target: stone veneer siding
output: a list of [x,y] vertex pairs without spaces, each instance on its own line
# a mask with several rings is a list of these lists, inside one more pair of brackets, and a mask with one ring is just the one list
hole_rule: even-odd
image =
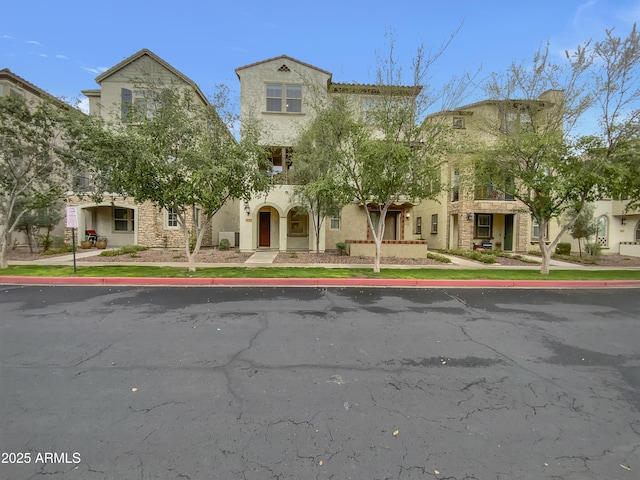
[[[152,247],[184,248],[184,235],[181,228],[165,228],[165,212],[149,202],[135,204],[131,198],[105,196],[102,203],[97,205],[113,204],[117,208],[138,208],[137,222],[134,227],[138,233],[138,245]],[[82,200],[76,196],[71,196],[67,198],[67,206],[87,205],[91,202]],[[210,227],[203,237],[202,247],[213,246],[211,229]],[[71,243],[71,229],[65,228],[65,242]],[[193,216],[190,208],[187,214],[187,224],[192,226]],[[102,232],[97,233],[109,237],[109,232]],[[82,240],[85,236],[81,233],[78,238]]]

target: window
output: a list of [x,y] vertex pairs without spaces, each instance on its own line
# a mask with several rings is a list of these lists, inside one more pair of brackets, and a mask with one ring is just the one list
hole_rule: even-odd
[[113,221],[114,219],[113,230],[116,232],[134,232],[134,227],[133,210],[125,208],[113,208]]
[[640,222],[638,222],[638,224],[636,226],[634,240],[636,242],[640,242]]
[[139,122],[145,119],[151,119],[155,113],[160,103],[165,100],[164,93],[155,94],[150,91],[135,91],[125,88],[121,88],[121,120],[125,123],[133,121]]
[[603,247],[608,247],[608,219],[605,215],[598,217],[597,224],[597,235],[596,239],[598,244]]
[[200,227],[201,215],[201,208],[194,206],[193,209],[193,223],[196,228]]
[[459,200],[459,173],[458,169],[455,169],[453,173],[452,180],[452,202],[455,202]]
[[453,128],[456,129],[464,129],[465,127],[464,117],[453,117]]
[[[540,238],[540,227],[538,222],[536,218],[532,216],[532,239],[537,240]],[[549,225],[547,222],[546,228],[546,232],[545,230],[543,240],[547,240],[549,235]]]
[[122,122],[128,122],[129,111],[133,102],[133,92],[130,90],[125,88],[121,88],[121,118]]
[[437,234],[438,232],[438,216],[437,214],[433,214],[431,217],[431,233],[433,234]]
[[475,238],[484,238],[488,239],[491,238],[492,232],[492,214],[476,214],[475,217]]
[[500,131],[503,133],[520,133],[533,131],[533,124],[531,114],[525,111],[511,110],[504,113],[501,117]]
[[9,95],[13,97],[23,97],[24,95],[22,91],[18,89],[11,87],[9,89]]
[[420,234],[422,233],[421,230],[422,218],[420,217],[416,217],[415,232],[416,234]]
[[178,217],[177,213],[175,209],[170,207],[164,211],[166,212],[165,219],[166,226],[164,227],[169,229],[178,228]]
[[341,228],[340,223],[340,217],[331,217],[330,220],[330,229],[333,230],[338,230]]
[[289,212],[288,217],[288,235],[293,236],[307,236],[308,215],[300,212],[294,209]]
[[[266,89],[266,95],[267,99],[266,108],[266,112],[276,112],[299,113],[302,111],[302,85],[295,85],[267,84]],[[285,93],[285,101],[283,106],[283,90]]]

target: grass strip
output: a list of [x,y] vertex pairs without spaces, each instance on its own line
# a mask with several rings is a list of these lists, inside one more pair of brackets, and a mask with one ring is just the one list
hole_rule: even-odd
[[[188,272],[187,268],[177,267],[131,266],[116,265],[112,266],[86,266],[79,267],[75,276],[82,277],[145,277],[168,278],[372,278],[395,279],[460,279],[464,280],[481,279],[510,280],[640,280],[640,270],[551,270],[550,275],[541,275],[537,270],[495,269],[445,269],[423,268],[411,269],[383,268],[380,273],[374,273],[371,268],[333,268],[311,267],[230,267],[200,268],[195,272]],[[73,267],[49,265],[14,265],[0,272],[0,276],[38,276],[73,277]]]

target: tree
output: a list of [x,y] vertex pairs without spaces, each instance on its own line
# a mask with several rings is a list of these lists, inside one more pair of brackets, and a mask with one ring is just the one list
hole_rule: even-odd
[[[427,56],[420,47],[413,62],[411,86],[402,86],[403,75],[394,51],[395,37],[390,34],[389,56],[379,59],[376,84],[363,93],[356,88],[344,95],[336,94],[316,111],[316,117],[305,130],[306,142],[316,149],[316,157],[327,164],[318,181],[311,182],[306,188],[313,189],[327,183],[340,192],[341,198],[361,204],[366,215],[368,227],[375,244],[374,271],[379,272],[382,240],[384,236],[386,215],[392,205],[436,197],[440,190],[440,166],[450,146],[448,131],[435,117],[423,122],[427,109],[447,96],[435,94],[427,88],[426,80],[429,69],[450,42],[445,43],[437,53]],[[363,94],[369,102],[365,112],[357,101]]]
[[27,102],[22,96],[0,96],[0,269],[8,268],[6,253],[10,235],[28,212],[49,206],[57,199],[60,199],[68,188],[69,170],[72,162],[66,152],[69,147],[69,138],[65,133],[65,126],[71,117],[82,114],[61,102],[45,98],[41,98],[33,102]]
[[579,251],[579,256],[582,257],[582,247],[581,240],[584,240],[586,244],[591,237],[597,233],[598,225],[594,218],[594,213],[595,209],[593,205],[589,204],[584,206],[579,212],[574,208],[569,209],[566,215],[567,219],[565,222],[567,223],[574,219],[572,225],[569,230],[570,235],[577,240]]
[[[582,45],[572,54],[567,53],[565,63],[551,62],[548,47],[537,51],[531,69],[522,64],[513,63],[504,75],[493,75],[487,87],[492,99],[499,100],[501,118],[518,119],[513,128],[504,128],[507,123],[503,122],[500,129],[496,124],[493,130],[495,141],[478,156],[477,181],[495,184],[498,189],[521,201],[538,223],[541,231],[545,231],[553,218],[566,218],[556,236],[547,243],[541,234],[538,243],[542,256],[541,274],[548,274],[551,254],[562,236],[571,226],[584,206],[612,188],[615,176],[615,157],[629,137],[623,134],[628,123],[622,116],[638,93],[631,86],[637,83],[636,71],[640,52],[635,28],[624,42],[608,33],[606,39],[591,46],[590,41]],[[589,135],[575,135],[573,130],[580,120],[593,112],[593,106],[601,108],[597,116],[602,131]],[[563,215],[572,208],[573,216]]]
[[301,134],[293,151],[293,159],[295,163],[294,180],[297,184],[294,188],[293,198],[301,204],[304,211],[308,213],[313,223],[316,243],[315,248],[318,254],[320,250],[320,233],[326,217],[338,216],[342,207],[351,200],[336,182],[336,178],[331,169],[333,168],[332,157],[334,152],[331,140],[331,135],[332,109],[320,112],[313,125]]
[[[95,126],[87,129],[83,142],[86,157],[90,157],[97,179],[113,191],[132,197],[137,202],[151,202],[160,208],[170,210],[175,214],[183,236],[189,271],[196,271],[195,261],[205,233],[210,227],[213,216],[229,201],[235,199],[247,199],[254,193],[265,191],[269,185],[269,180],[263,172],[266,155],[257,142],[258,136],[257,125],[242,123],[242,140],[238,141],[229,133],[239,119],[228,110],[228,91],[221,86],[212,104],[201,102],[191,88],[142,84],[138,88],[145,91],[148,98],[145,115],[131,107],[129,112],[136,120],[134,125],[126,124],[112,125],[96,130]],[[189,215],[196,207],[201,213],[199,221],[188,222]],[[191,240],[195,233],[195,245]]]
[[[55,227],[64,217],[62,202],[58,199],[46,206],[31,210],[23,211],[23,204],[27,200],[20,198],[16,205],[16,209],[22,213],[20,220],[16,226],[14,231],[19,231],[24,233],[30,252],[33,252],[33,247],[41,246],[43,251],[49,250],[51,243],[51,232]],[[40,232],[43,227],[46,232],[40,237]]]

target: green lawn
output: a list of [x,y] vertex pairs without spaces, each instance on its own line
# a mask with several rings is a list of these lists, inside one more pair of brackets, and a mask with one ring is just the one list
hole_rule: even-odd
[[[396,279],[400,278],[411,279],[481,279],[516,280],[640,280],[640,270],[552,270],[549,276],[541,275],[535,270],[434,269],[430,268],[418,269],[405,269],[383,268],[379,274],[375,274],[370,268],[272,267],[257,268],[237,267],[201,268],[194,273],[187,272],[186,268],[142,266],[86,266],[78,267],[76,277],[122,277],[203,278],[381,278]],[[74,276],[72,267],[44,265],[16,265],[0,271],[0,276],[50,276],[61,277]]]

